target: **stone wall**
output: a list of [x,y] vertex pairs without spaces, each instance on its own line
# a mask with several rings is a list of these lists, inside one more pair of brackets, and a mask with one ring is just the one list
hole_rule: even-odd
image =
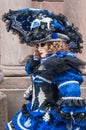
[[46,1],[42,2],[32,1],[31,6],[34,8],[44,9],[48,9],[48,10],[53,12],[57,14],[62,13],[63,13],[64,2],[62,1],[58,1],[60,0],[54,1],[52,0],[52,2],[44,0]]
[[1,92],[0,93],[0,130],[5,130],[5,125],[8,120],[8,116],[7,103],[7,98],[6,94],[5,94]]
[[[11,74],[15,75],[15,74],[17,75],[18,74],[22,75],[22,72],[23,74],[26,73],[22,71],[25,69],[20,65],[19,61],[21,61],[27,53],[30,54],[32,53],[32,48],[28,47],[24,45],[21,45],[18,37],[17,36],[12,34],[12,32],[7,33],[5,25],[5,23],[1,21],[0,23],[1,27],[1,37],[0,42],[1,50],[0,48],[1,52],[1,67],[4,73],[4,75],[13,75]],[[2,19],[2,16],[4,13],[9,11],[9,9],[16,10],[24,8],[31,7],[31,1],[29,0],[22,1],[20,0],[13,0],[15,1],[9,0],[1,0],[0,3],[1,12],[0,13],[0,19]]]
[[75,26],[79,28],[79,32],[81,33],[83,37],[83,42],[84,40],[83,45],[84,46],[82,54],[78,54],[79,57],[86,61],[86,44],[85,43],[86,39],[86,35],[85,37],[86,33],[86,28],[85,24],[86,26],[85,20],[86,22],[86,0],[69,0],[71,1],[67,0],[64,0],[64,11],[65,15],[69,18],[68,19],[70,22],[75,24]]

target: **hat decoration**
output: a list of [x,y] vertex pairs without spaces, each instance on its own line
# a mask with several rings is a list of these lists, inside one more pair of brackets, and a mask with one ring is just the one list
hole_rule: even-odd
[[4,14],[2,19],[3,19],[4,23],[5,21],[6,23],[8,33],[10,30],[13,30],[14,34],[19,34],[20,42],[21,43],[25,43],[30,46],[33,46],[38,43],[43,43],[56,41],[61,40],[65,41],[69,47],[70,50],[76,52],[81,52],[82,47],[81,44],[83,41],[82,42],[82,37],[80,33],[78,31],[74,26],[73,23],[71,26],[69,23],[67,19],[64,15],[60,14],[58,15],[51,12],[50,11],[41,9],[40,9],[27,8],[23,9],[15,11],[9,10],[9,12]]

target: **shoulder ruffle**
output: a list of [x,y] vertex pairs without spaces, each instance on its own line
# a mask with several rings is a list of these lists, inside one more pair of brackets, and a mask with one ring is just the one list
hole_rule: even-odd
[[52,58],[48,59],[45,63],[44,61],[44,65],[47,70],[48,72],[48,70],[51,71],[55,71],[57,73],[61,73],[66,70],[71,69],[75,69],[80,70],[80,67],[84,67],[85,63],[86,62],[81,61],[80,59],[68,56],[69,57],[56,58]]
[[[52,80],[52,77],[56,75],[61,74],[61,73],[70,69],[75,69],[79,71],[80,73],[80,68],[84,67],[85,66],[85,62],[84,62],[77,58],[69,56],[65,57],[57,58],[56,57],[50,58],[46,61],[36,70],[34,70],[35,73],[41,76],[50,80]],[[44,69],[40,69],[40,67],[42,68]]]

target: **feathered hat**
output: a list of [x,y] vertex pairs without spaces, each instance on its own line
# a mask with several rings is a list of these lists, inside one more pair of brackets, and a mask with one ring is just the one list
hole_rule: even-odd
[[38,43],[43,43],[55,41],[62,40],[66,42],[70,50],[74,52],[81,52],[82,47],[81,44],[83,41],[82,42],[82,37],[80,33],[78,31],[74,26],[73,23],[71,26],[69,23],[67,19],[64,15],[60,14],[58,15],[51,12],[47,10],[37,9],[29,8],[25,8],[27,9],[23,9],[15,11],[9,10],[9,12],[4,14],[3,17],[4,22],[6,22],[7,30],[7,31],[14,30],[12,31],[20,35],[19,36],[21,43],[25,43],[30,46],[33,46],[37,44]]

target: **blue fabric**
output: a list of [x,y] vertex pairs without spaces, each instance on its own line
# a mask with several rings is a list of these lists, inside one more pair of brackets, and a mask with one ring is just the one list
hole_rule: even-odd
[[6,130],[10,130],[8,126],[8,124],[6,124]]
[[[37,116],[43,115],[43,112],[40,112],[40,110],[37,112],[31,111],[30,108],[31,103],[29,103],[26,105],[28,109],[28,112],[33,116],[29,118],[26,118],[23,114],[22,116],[22,111],[21,110],[17,112],[15,116],[13,118],[12,123],[15,127],[16,130],[23,130],[21,129],[28,130],[44,130],[42,129],[47,130],[63,130],[61,129],[66,130],[67,130],[67,129],[64,123],[62,124],[61,125],[62,120],[57,114],[57,112],[53,110],[51,111],[50,112],[50,113],[55,119],[53,123],[53,125],[49,125],[48,122],[43,120],[41,122],[40,117],[38,120],[34,118]],[[6,126],[7,130],[10,130],[8,124]],[[56,122],[59,121],[59,123]],[[27,124],[26,126],[24,125]],[[26,123],[27,122],[29,123]]]
[[86,113],[86,108],[84,107],[78,107],[72,106],[74,107],[64,106],[66,107],[62,107],[61,110],[65,113],[71,113],[69,112],[78,113],[80,114],[81,112],[85,113],[84,112]]
[[73,80],[78,81],[81,86],[82,81],[83,83],[83,78],[79,72],[77,70],[73,69],[71,70],[65,71],[64,73],[60,74],[55,77],[54,76],[54,80],[57,85],[57,86],[67,81],[69,81]]
[[27,61],[29,62],[26,63],[25,70],[27,73],[28,74],[32,74],[32,72],[30,68],[31,62]]
[[60,93],[62,97],[80,97],[81,96],[80,87],[78,84],[72,83],[70,84],[65,85],[59,89]]
[[[53,124],[51,125],[49,125],[47,121],[40,120],[40,118],[37,120],[34,119],[36,118],[33,118],[29,117],[31,118],[26,118],[26,117],[22,115],[20,118],[19,117],[19,115],[20,115],[22,111],[19,111],[13,118],[12,123],[15,127],[16,130],[68,130],[66,126],[68,125],[66,124],[71,124],[71,120],[67,120],[63,119],[58,115],[57,116],[57,112],[53,110],[49,112],[51,113],[50,114],[55,118]],[[72,125],[72,130],[76,130],[74,128],[80,127],[80,130],[86,130],[82,127],[86,124],[86,122],[82,121],[78,122],[79,121],[73,121],[75,122],[73,126]],[[6,126],[6,130],[10,130],[10,127],[9,129],[8,123]],[[36,117],[34,116],[35,112],[34,111],[33,117]],[[19,120],[18,122],[18,117],[20,119]],[[27,124],[26,126],[24,125]]]
[[79,83],[80,84],[75,83],[67,84],[60,88],[59,90],[62,96],[65,97],[74,96],[78,97],[79,95],[79,98],[81,94],[80,89],[80,85],[83,81],[83,79],[80,73],[77,71],[73,69],[68,71],[67,71],[59,75],[54,78],[54,81],[57,86],[61,85],[61,84],[66,82],[67,81],[78,81]]
[[53,32],[52,35],[53,40],[54,39],[58,38],[58,37],[57,33]]
[[70,52],[57,52],[56,55],[57,57],[61,57],[70,56],[76,58],[76,55],[74,53]]
[[[68,130],[67,125],[71,125],[71,121],[72,121],[73,125],[71,130],[74,130],[79,127],[80,129],[78,130],[85,130],[83,126],[85,126],[86,124],[86,120],[79,121],[74,119],[74,120],[69,120],[61,117],[60,115],[55,108],[51,109],[49,109],[41,111],[41,107],[39,105],[36,111],[31,110],[31,107],[32,101],[27,104],[26,105],[27,110],[30,115],[30,117],[27,117],[22,114],[22,110],[18,111],[15,115],[12,120],[12,124],[13,124],[16,130],[23,130],[21,129],[28,130]],[[55,83],[57,87],[63,83],[65,83],[67,81],[78,81],[79,83],[80,84],[75,83],[67,84],[59,88],[59,91],[62,97],[81,97],[80,86],[83,81],[83,79],[81,75],[77,70],[73,69],[72,69],[68,71],[66,71],[63,73],[58,75],[53,78],[53,82]],[[77,113],[86,113],[86,107],[82,106],[80,107],[74,106],[70,107],[67,105],[65,106],[59,106],[61,111],[65,113],[72,113],[70,112]],[[76,58],[75,54],[74,54],[70,52],[59,52],[52,55],[49,55],[45,58],[41,60],[41,64],[51,57],[60,57],[71,56],[75,58]],[[25,69],[28,74],[32,74],[32,80],[33,84],[35,83],[35,76],[33,76],[32,71],[30,69],[30,62],[27,62],[26,65]],[[46,113],[47,111],[51,120],[46,121],[44,118],[43,118]],[[45,83],[45,81],[39,78],[36,79],[37,81],[41,81],[41,83],[37,83],[37,84],[41,84]],[[10,129],[7,123],[6,128],[7,130],[11,130]],[[35,94],[37,98],[38,96],[37,90],[36,89]]]
[[59,23],[56,19],[53,19],[53,23],[54,27],[55,27],[62,30],[62,31],[66,28],[64,26]]

